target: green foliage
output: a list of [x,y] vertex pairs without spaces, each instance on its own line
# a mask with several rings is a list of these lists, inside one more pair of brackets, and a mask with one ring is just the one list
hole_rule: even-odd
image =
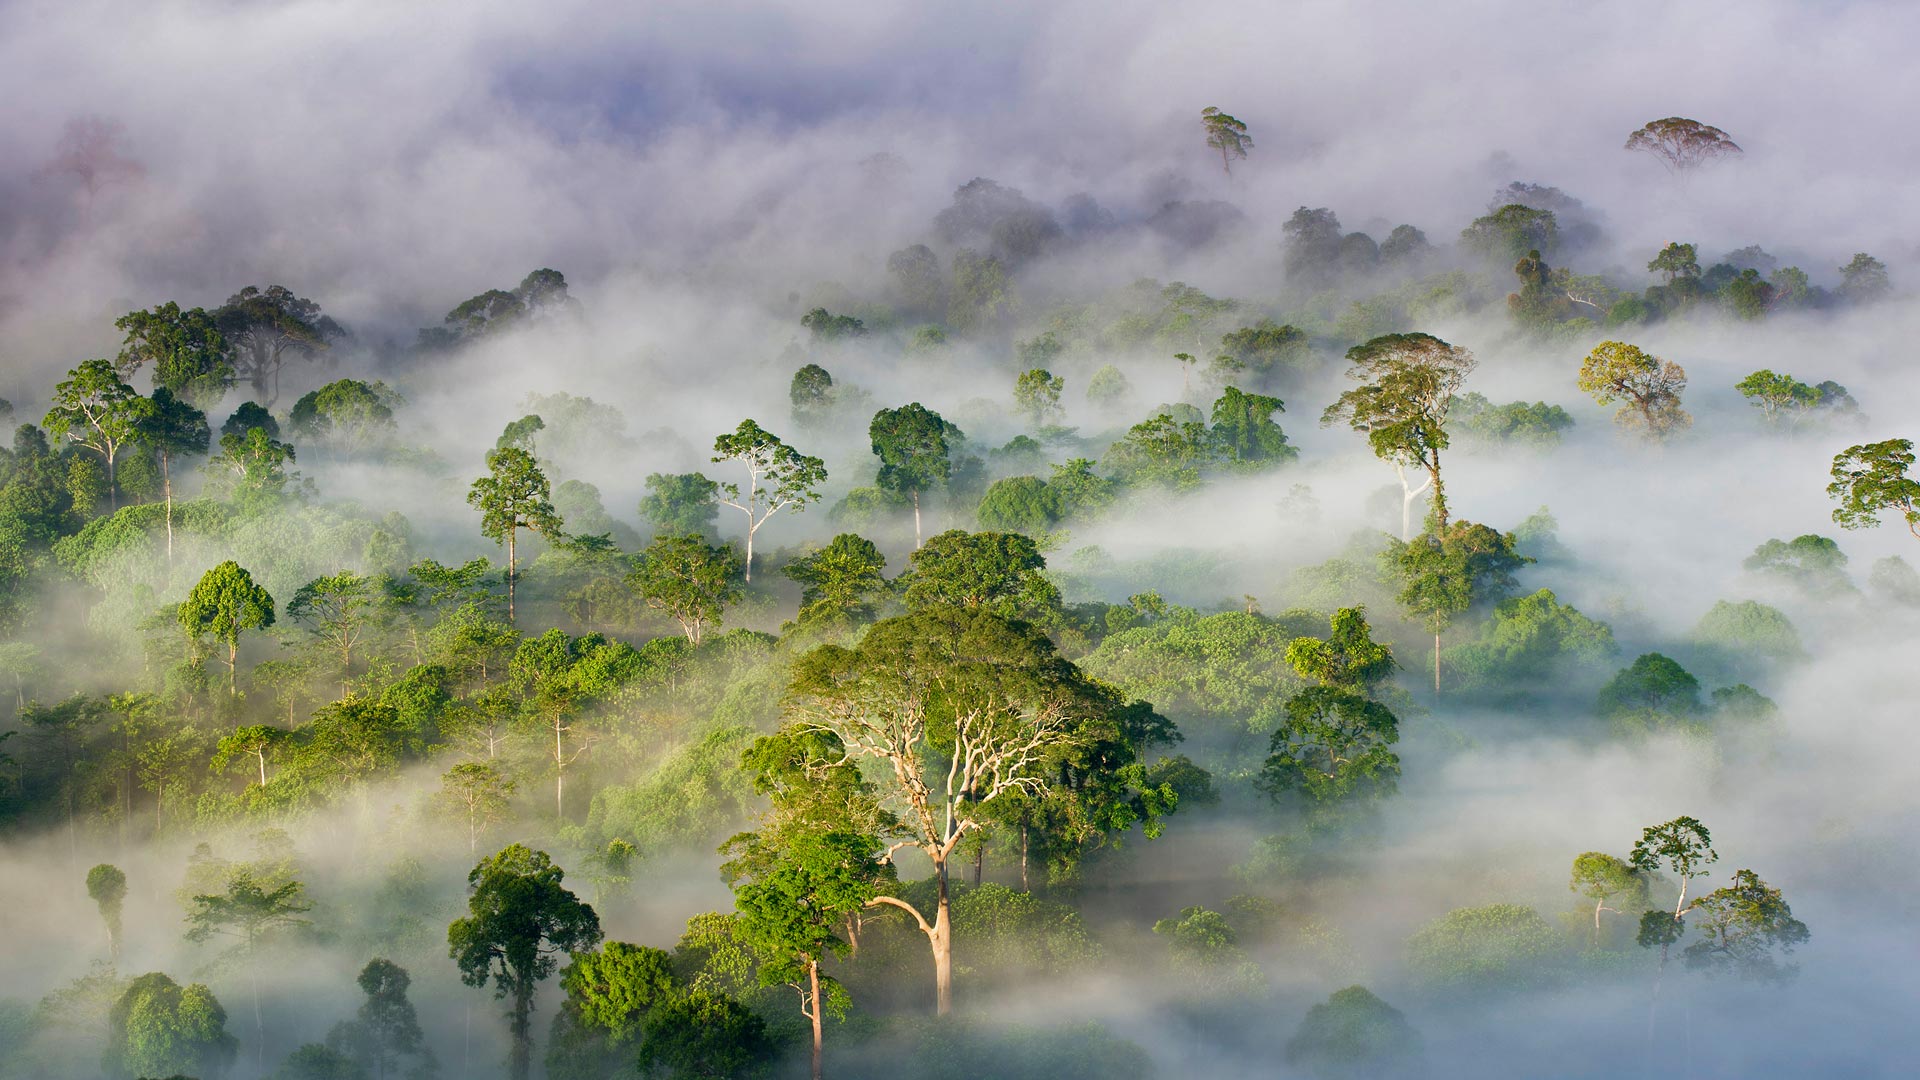
[[1240,365],[1247,373],[1252,385],[1261,388],[1279,385],[1307,374],[1311,362],[1309,338],[1306,333],[1291,325],[1281,325],[1264,317],[1251,326],[1242,327],[1222,336],[1219,352]]
[[1407,963],[1415,977],[1432,989],[1453,992],[1518,991],[1537,988],[1557,979],[1563,945],[1559,933],[1532,908],[1513,904],[1494,904],[1486,906],[1456,909],[1422,927],[1407,940]]
[[1325,686],[1307,688],[1286,701],[1286,718],[1270,739],[1270,751],[1259,775],[1258,786],[1276,799],[1295,791],[1313,804],[1330,804],[1352,797],[1377,798],[1392,794],[1400,771],[1399,758],[1387,748],[1398,741],[1398,720],[1387,707],[1351,691]]
[[1032,539],[1021,534],[951,530],[931,538],[910,556],[910,567],[899,579],[909,611],[944,605],[988,612],[1005,619],[1021,619],[1049,626],[1060,618],[1061,598],[1058,588],[1043,574],[1046,562]]
[[797,621],[799,625],[851,625],[871,620],[877,614],[879,601],[887,594],[888,584],[883,574],[887,559],[872,542],[856,534],[842,532],[825,546],[784,566],[783,574],[803,586]]
[[664,1000],[646,1015],[638,1060],[642,1075],[680,1077],[741,1077],[759,1075],[772,1059],[775,1050],[763,1020],[731,997],[702,990],[696,990]]
[[1175,972],[1185,980],[1208,987],[1217,993],[1256,993],[1265,983],[1265,977],[1240,945],[1237,933],[1225,915],[1199,906],[1191,906],[1181,910],[1179,917],[1158,920],[1153,925],[1153,933],[1167,938]]
[[865,336],[868,332],[862,320],[846,315],[835,315],[822,308],[814,308],[801,318],[801,325],[809,331],[811,343],[816,346],[834,344],[841,341]]
[[1753,600],[1732,602],[1722,600],[1715,603],[1694,628],[1691,639],[1705,651],[1707,662],[1736,677],[1752,677],[1804,658],[1805,654],[1799,635],[1785,614],[1777,609]]
[[1258,471],[1297,459],[1298,451],[1287,443],[1287,437],[1272,419],[1273,413],[1285,411],[1279,398],[1245,393],[1229,385],[1212,407],[1210,436],[1217,452],[1231,468],[1246,471]]
[[1577,385],[1604,407],[1618,400],[1624,402],[1614,415],[1617,426],[1655,441],[1668,439],[1691,426],[1692,416],[1682,409],[1680,396],[1687,384],[1686,372],[1678,364],[1655,357],[1633,345],[1616,341],[1603,341],[1583,361]]
[[418,1078],[433,1075],[437,1070],[436,1059],[428,1047],[414,1007],[407,994],[412,979],[404,968],[384,958],[373,958],[363,968],[355,980],[365,997],[354,1018],[336,1025],[328,1035],[328,1047],[342,1054],[368,1078],[396,1077],[402,1075]]
[[656,535],[696,535],[710,542],[717,541],[718,483],[697,472],[684,474],[649,474],[644,482],[648,492],[639,503],[640,517],[653,526]]
[[1378,336],[1347,351],[1348,377],[1361,385],[1347,390],[1322,414],[1322,426],[1343,423],[1365,436],[1376,457],[1398,466],[1412,466],[1427,470],[1432,482],[1432,499],[1438,524],[1445,526],[1447,519],[1444,489],[1440,475],[1440,452],[1450,444],[1446,423],[1453,402],[1465,378],[1478,364],[1469,351],[1423,333]]
[[270,628],[275,622],[275,600],[236,562],[228,559],[206,572],[177,611],[179,624],[190,638],[210,637],[228,646],[227,662],[231,691],[240,637],[243,631]]
[[1312,1007],[1285,1048],[1285,1062],[1313,1077],[1334,1080],[1384,1075],[1417,1068],[1424,1042],[1402,1014],[1363,987],[1355,985],[1333,993],[1326,1002]]
[[234,368],[227,355],[228,345],[211,314],[201,308],[183,310],[171,300],[148,311],[134,311],[116,320],[114,325],[127,335],[114,364],[122,374],[130,376],[140,366],[151,365],[153,386],[203,409],[217,404],[234,382]]
[[1698,680],[1675,661],[1659,653],[1648,653],[1637,657],[1631,665],[1617,673],[1601,690],[1596,702],[1596,712],[1623,733],[1653,733],[1691,727],[1704,711]]
[[1750,869],[1737,870],[1732,884],[1699,898],[1691,909],[1698,913],[1689,924],[1698,929],[1698,938],[1682,952],[1688,967],[1713,973],[1729,973],[1752,979],[1776,981],[1792,976],[1796,968],[1777,959],[1775,954],[1788,954],[1811,938],[1807,925],[1794,917],[1780,890],[1769,886]]
[[1849,560],[1832,538],[1807,533],[1790,541],[1771,539],[1758,546],[1742,565],[1749,572],[1788,586],[1809,597],[1830,597],[1855,592],[1845,568]]
[[1562,407],[1541,402],[1529,404],[1521,400],[1497,406],[1483,395],[1473,392],[1455,398],[1447,418],[1473,437],[1485,443],[1503,446],[1519,446],[1544,450],[1560,446],[1565,431],[1573,426],[1573,419]]
[[1389,646],[1373,641],[1363,606],[1337,610],[1330,620],[1330,632],[1327,638],[1297,637],[1287,644],[1285,660],[1302,678],[1312,680],[1325,687],[1366,695],[1391,675],[1397,666]]
[[1894,439],[1850,447],[1835,457],[1831,470],[1832,482],[1827,489],[1829,496],[1841,504],[1832,513],[1833,520],[1844,528],[1861,529],[1878,525],[1880,513],[1891,511],[1904,521],[1916,538],[1920,538],[1920,479],[1909,475],[1916,459],[1913,442],[1906,439]]
[[1513,203],[1501,207],[1487,215],[1476,219],[1462,232],[1460,238],[1463,246],[1489,262],[1501,262],[1523,258],[1531,251],[1552,254],[1558,245],[1559,229],[1554,212]]
[[951,435],[958,431],[936,413],[916,402],[896,409],[883,409],[874,415],[869,431],[873,453],[881,460],[876,483],[884,490],[911,494],[917,507],[920,494],[946,482],[953,472]]
[[563,1006],[577,1024],[601,1033],[615,1049],[629,1049],[639,1040],[648,1012],[682,990],[669,955],[663,950],[619,942],[608,942],[598,948],[574,951],[560,981],[567,1000]]
[[742,568],[740,557],[730,546],[709,545],[696,535],[660,535],[640,554],[626,580],[628,585],[646,604],[679,622],[688,640],[698,645],[707,629],[720,626],[726,608],[738,600],[742,590],[740,580]]
[[158,971],[136,977],[114,1004],[108,1016],[108,1038],[102,1066],[111,1078],[159,1077],[185,1074],[220,1075],[234,1061],[238,1042],[225,1029],[227,1013],[207,986],[197,983],[182,987]]
[[1584,677],[1618,652],[1611,628],[1558,601],[1550,590],[1541,589],[1529,595],[1500,602],[1474,642],[1457,647],[1447,654],[1447,663],[1461,689],[1498,696],[1534,697],[1580,691],[1581,684],[1591,687]]
[[1846,265],[1839,268],[1842,278],[1838,291],[1842,298],[1853,303],[1868,303],[1884,298],[1892,291],[1885,264],[1866,253],[1856,253]]
[[393,410],[404,402],[398,394],[379,381],[371,384],[359,380],[341,379],[306,394],[297,401],[288,418],[294,436],[315,441],[336,451],[348,459],[357,450],[383,448],[398,432]]
[[1096,370],[1087,383],[1086,395],[1088,402],[1098,408],[1111,410],[1119,407],[1132,392],[1132,388],[1125,376],[1118,368],[1109,363]]
[[1232,159],[1244,159],[1253,142],[1246,124],[1230,115],[1222,112],[1216,107],[1209,106],[1201,111],[1202,125],[1206,135],[1206,145],[1220,152],[1224,172],[1230,173]]
[[1042,368],[1035,367],[1020,374],[1016,379],[1014,394],[1016,409],[1032,426],[1039,427],[1062,416],[1060,400],[1065,380]]

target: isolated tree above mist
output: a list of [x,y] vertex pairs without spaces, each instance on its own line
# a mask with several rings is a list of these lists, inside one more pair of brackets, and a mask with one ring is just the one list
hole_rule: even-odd
[[1302,678],[1313,680],[1322,686],[1370,697],[1377,686],[1391,676],[1398,666],[1388,645],[1374,641],[1362,607],[1339,608],[1331,617],[1328,637],[1324,639],[1303,636],[1295,638],[1287,645],[1285,660]]
[[1281,325],[1263,317],[1254,324],[1227,333],[1221,339],[1219,351],[1244,367],[1256,388],[1264,389],[1275,385],[1286,377],[1301,374],[1310,356],[1310,339],[1306,333],[1291,325]]
[[1503,600],[1514,587],[1513,571],[1534,560],[1517,552],[1514,536],[1485,525],[1462,520],[1438,529],[1430,529],[1408,542],[1392,541],[1380,557],[1382,568],[1401,583],[1396,599],[1409,615],[1420,619],[1434,637],[1434,689],[1437,694],[1441,686],[1441,636],[1455,618],[1479,604]]
[[285,615],[312,636],[317,646],[337,658],[343,696],[349,695],[355,650],[366,636],[382,624],[389,610],[389,596],[381,581],[348,570],[314,579],[301,586],[286,605]]
[[43,424],[49,436],[69,439],[73,444],[96,452],[106,467],[109,504],[117,509],[117,465],[123,452],[138,441],[152,404],[119,379],[111,360],[88,360],[70,371],[67,379],[56,386]]
[[280,373],[289,357],[311,358],[346,336],[346,330],[322,311],[319,304],[297,296],[283,286],[273,285],[264,290],[251,286],[242,289],[212,314],[216,325],[228,347],[234,373],[250,383],[254,396],[270,408],[278,400]]
[[603,938],[597,913],[562,885],[564,872],[544,853],[516,843],[481,861],[469,875],[468,915],[455,919],[448,927],[449,956],[455,960],[465,985],[482,988],[491,980],[499,998],[511,997],[509,1075],[512,1080],[528,1080],[532,1048],[531,1017],[537,985],[552,974],[560,956],[596,946]]
[[86,885],[89,896],[96,904],[107,930],[110,960],[117,964],[121,951],[122,916],[123,904],[128,889],[124,872],[111,864],[101,863],[90,869],[86,876]]
[[1811,387],[1787,374],[1762,368],[1749,374],[1733,387],[1759,411],[1765,423],[1775,427],[1790,423],[1796,427],[1804,425],[1817,418],[1830,419],[1848,418],[1857,421],[1862,419],[1858,404],[1844,386],[1830,380]]
[[1656,158],[1671,172],[1686,173],[1718,158],[1743,153],[1742,148],[1731,140],[1721,129],[1687,118],[1670,117],[1649,122],[1632,133],[1624,146],[1626,150],[1646,153]]
[[441,804],[451,809],[464,818],[470,841],[470,853],[477,853],[478,840],[483,831],[506,817],[510,798],[516,787],[515,781],[501,772],[497,766],[488,762],[464,762],[454,766],[443,775],[438,798]]
[[1867,253],[1856,253],[1846,265],[1839,268],[1842,278],[1838,291],[1843,298],[1853,303],[1866,303],[1881,299],[1891,292],[1891,286],[1885,264]]
[[570,296],[564,275],[547,267],[532,271],[513,290],[490,289],[461,303],[448,312],[440,327],[421,329],[418,336],[418,346],[424,349],[446,349],[501,333],[543,318],[578,315],[580,303]]
[[[1422,332],[1380,336],[1348,350],[1349,378],[1361,384],[1344,392],[1322,415],[1322,427],[1342,422],[1365,436],[1377,457],[1393,465],[1403,488],[1403,540],[1408,539],[1410,510],[1414,498],[1432,488],[1432,520],[1443,531],[1449,522],[1441,473],[1440,452],[1448,446],[1447,415],[1465,378],[1478,364],[1469,351]],[[1404,472],[1408,466],[1424,469],[1428,478],[1418,489],[1409,485]]]
[[1828,496],[1841,504],[1832,513],[1833,520],[1844,528],[1855,530],[1878,526],[1881,512],[1891,512],[1904,522],[1915,537],[1920,539],[1920,479],[1911,474],[1916,458],[1913,441],[1906,439],[1889,439],[1881,442],[1850,447],[1834,457],[1831,469],[1832,482],[1827,489]]
[[234,368],[227,355],[228,346],[212,315],[200,307],[184,311],[172,301],[147,311],[134,311],[118,319],[114,325],[127,335],[114,365],[125,378],[144,365],[151,365],[153,387],[164,389],[202,409],[214,407],[234,383]]
[[229,693],[237,695],[235,676],[240,636],[244,631],[271,627],[275,620],[275,603],[270,594],[254,582],[250,574],[235,561],[227,560],[208,570],[178,608],[178,621],[189,637],[197,640],[209,636],[228,647],[225,662],[229,669]]
[[1751,869],[1736,871],[1732,884],[1701,897],[1687,910],[1700,913],[1694,923],[1698,928],[1698,938],[1682,952],[1688,968],[1714,973],[1729,973],[1764,981],[1777,981],[1791,976],[1796,969],[1779,961],[1775,954],[1787,954],[1811,938],[1807,926],[1795,917],[1780,891],[1759,878]]
[[1254,144],[1246,124],[1214,107],[1210,106],[1201,111],[1202,126],[1206,136],[1206,145],[1220,153],[1224,172],[1230,174],[1232,159],[1246,159],[1246,151]]
[[1036,367],[1023,372],[1016,378],[1013,395],[1017,411],[1026,418],[1030,426],[1037,428],[1044,426],[1049,420],[1057,420],[1062,412],[1059,400],[1066,381],[1045,369]]
[[872,453],[881,460],[876,482],[882,490],[905,494],[910,497],[914,513],[916,548],[921,544],[921,498],[923,493],[947,482],[953,474],[953,448],[950,438],[959,431],[935,412],[915,402],[898,408],[881,410],[874,415],[869,430]]
[[255,1023],[256,1070],[264,1060],[265,1036],[260,1004],[258,951],[264,938],[307,924],[300,916],[312,907],[303,901],[304,887],[299,881],[288,881],[275,885],[259,880],[251,869],[241,868],[232,874],[223,893],[194,895],[187,914],[187,940],[200,943],[217,934],[236,938],[235,952],[248,971]]
[[754,539],[759,527],[781,510],[803,513],[808,503],[819,501],[819,487],[828,477],[823,460],[802,454],[750,419],[743,420],[734,432],[722,434],[715,439],[713,463],[733,461],[745,466],[748,478],[746,488],[731,482],[719,484],[720,503],[742,511],[747,520],[743,579],[751,581]]
[[403,1075],[410,1080],[426,1080],[438,1073],[437,1061],[427,1044],[414,1007],[409,998],[410,974],[402,967],[384,958],[373,958],[364,967],[355,979],[365,997],[353,1019],[336,1024],[327,1037],[327,1045],[361,1067],[368,1080],[395,1080]]
[[[1572,864],[1569,889],[1594,902],[1592,931],[1589,940],[1589,948],[1598,948],[1602,929],[1602,913],[1626,914],[1636,910],[1644,910],[1648,901],[1649,882],[1646,875],[1626,860],[1602,852],[1586,852],[1575,857]],[[1617,907],[1607,905],[1610,899],[1621,905]]]
[[842,341],[866,336],[868,331],[862,320],[851,316],[833,314],[824,308],[814,308],[801,318],[801,325],[809,331],[811,344],[818,346],[835,344]]
[[1637,431],[1654,441],[1663,441],[1691,426],[1692,416],[1682,409],[1680,396],[1687,384],[1686,372],[1680,365],[1655,357],[1628,343],[1608,340],[1595,347],[1583,361],[1577,384],[1604,407],[1619,399],[1625,402],[1615,414],[1615,422],[1625,430]]
[[508,591],[508,620],[513,621],[517,567],[517,536],[522,528],[550,538],[559,534],[564,525],[551,503],[551,486],[545,474],[527,451],[510,448],[491,450],[485,459],[490,474],[477,478],[471,485],[467,502],[482,513],[481,534],[506,546],[509,558],[506,576]]

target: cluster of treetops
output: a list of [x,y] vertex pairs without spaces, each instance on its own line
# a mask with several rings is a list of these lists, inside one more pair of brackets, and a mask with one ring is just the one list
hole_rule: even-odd
[[[1402,528],[1292,579],[1308,606],[1267,617],[1252,600],[1207,614],[1141,591],[1122,604],[1064,598],[1115,567],[1095,549],[1047,570],[1066,529],[1230,475],[1258,474],[1295,462],[1270,393],[1309,373],[1328,338],[1265,319],[1225,330],[1206,368],[1197,344],[1243,311],[1185,286],[1146,285],[1054,313],[1052,328],[1013,345],[1012,399],[1031,432],[978,454],[957,425],[918,402],[883,409],[821,364],[885,336],[866,319],[814,309],[801,318],[811,354],[791,380],[792,423],[804,436],[865,419],[872,456],[828,515],[846,529],[827,543],[755,552],[763,528],[822,501],[828,466],[750,418],[713,440],[715,472],[650,475],[640,509],[652,539],[613,519],[584,479],[551,483],[576,448],[626,442],[618,410],[566,393],[538,399],[504,430],[467,492],[481,536],[500,544],[505,563],[417,558],[406,519],[327,501],[295,468],[297,451],[446,475],[446,464],[401,440],[403,397],[382,383],[340,378],[274,412],[281,368],[351,340],[316,305],[281,288],[245,290],[214,312],[168,304],[124,316],[121,354],[82,363],[55,387],[42,425],[22,424],[0,466],[0,663],[15,679],[17,718],[0,741],[0,807],[11,830],[56,823],[101,838],[175,834],[368,809],[369,788],[427,764],[440,776],[418,809],[479,851],[501,829],[538,829],[585,866],[601,903],[632,886],[635,860],[753,826],[722,845],[736,911],[695,917],[675,951],[602,940],[598,917],[544,852],[516,843],[480,860],[444,941],[464,980],[508,999],[512,1076],[529,1074],[535,988],[567,963],[546,1064],[554,1077],[638,1066],[667,1075],[740,1075],[805,1046],[819,1074],[826,1020],[846,1017],[925,945],[935,1014],[949,1013],[970,927],[1079,926],[1072,886],[1134,832],[1156,837],[1172,813],[1236,799],[1266,801],[1281,827],[1249,865],[1309,878],[1366,829],[1400,777],[1399,718],[1428,708],[1392,675],[1430,639],[1433,694],[1513,706],[1577,703],[1598,738],[1674,733],[1740,746],[1764,738],[1775,706],[1747,682],[1804,655],[1786,615],[1756,600],[1717,603],[1688,639],[1616,670],[1614,631],[1541,590],[1516,596],[1520,568],[1570,563],[1543,513],[1510,533],[1453,517],[1440,459],[1454,439],[1551,449],[1572,419],[1557,405],[1497,404],[1467,389],[1472,353],[1419,331],[1372,332],[1345,350],[1349,383],[1321,420],[1352,429],[1398,477]],[[1583,943],[1519,904],[1458,910],[1414,935],[1408,965],[1435,986],[1521,971],[1541,980],[1621,944],[1601,916],[1644,909],[1631,942],[1704,968],[1775,977],[1806,933],[1774,888],[1744,869],[1726,889],[1688,897],[1714,856],[1704,826],[1683,817],[1649,829],[1627,858],[1588,852],[1574,861],[1573,889],[1594,903]],[[1650,265],[1668,281],[1632,298],[1547,268],[1557,210],[1511,201],[1469,227],[1463,242],[1522,257],[1510,309],[1521,328],[1572,326],[1582,305],[1615,327],[1723,308],[1740,317],[1836,300],[1751,266],[1701,272],[1690,245],[1669,245]],[[907,353],[997,333],[1033,204],[976,180],[936,222],[943,233],[989,235],[1000,254],[959,250],[948,279],[924,246],[888,260],[903,312],[944,300],[947,321],[894,339]],[[237,1050],[208,988],[107,970],[62,992],[105,1003],[106,1066],[118,1077],[218,1073]],[[274,941],[313,932],[306,886],[284,858],[227,863],[202,845],[183,895],[190,939],[229,934],[246,965]],[[1103,445],[1061,424],[1065,380],[1048,365],[1122,340],[1176,342],[1186,393],[1213,405],[1166,404]],[[376,958],[360,976],[367,1004],[329,1038],[286,1059],[283,1077],[385,1076],[430,1065],[400,967]],[[1312,936],[1298,916],[1248,897],[1221,912],[1191,906],[1152,927],[1196,987],[1248,988],[1249,947]],[[1587,354],[1576,378],[1634,440],[1671,441],[1688,430],[1682,367],[1612,339]],[[1287,1052],[1316,1072],[1418,1052],[1401,1014],[1356,986],[1310,1012]],[[1836,523],[1865,529],[1891,514],[1920,539],[1920,488],[1910,439],[1852,445],[1831,463]],[[421,341],[420,363],[577,307],[557,272],[463,303]],[[1762,544],[1746,568],[1805,600],[1830,603],[1854,591],[1835,541],[1812,535]],[[1845,388],[1757,371],[1738,386],[1774,428],[1865,423]],[[141,673],[125,691],[39,699],[84,681],[49,665],[37,641],[84,628],[110,657],[132,648]],[[1288,274],[1336,279],[1362,247],[1322,210],[1289,223]],[[117,954],[125,875],[104,863],[87,876]],[[1888,601],[1920,604],[1920,575],[1888,558],[1870,581]],[[1849,265],[1839,298],[1863,304],[1886,290],[1885,273],[1863,255]],[[1087,381],[1092,405],[1114,411],[1131,393],[1112,363]],[[896,577],[869,532],[906,537],[913,548]],[[255,395],[214,430],[208,414],[244,381]],[[174,472],[202,460],[202,491],[175,502]],[[1377,258],[1418,254],[1418,230],[1395,230]],[[901,882],[894,855],[917,850],[933,873]],[[923,508],[980,526],[924,535]],[[85,629],[58,598],[77,586],[93,600]],[[739,543],[719,538],[720,512],[741,512]],[[982,881],[989,850],[1018,889]],[[729,620],[777,624],[780,634],[724,629]],[[1366,610],[1398,610],[1379,641]],[[1288,505],[1310,513],[1311,492],[1296,484]],[[268,1043],[255,1005],[256,1070]]]

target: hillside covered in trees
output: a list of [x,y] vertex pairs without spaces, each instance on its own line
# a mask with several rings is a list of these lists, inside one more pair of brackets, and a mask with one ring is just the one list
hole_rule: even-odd
[[[619,16],[599,42],[579,23],[523,43],[555,73],[500,58],[495,39],[525,26],[488,4],[408,75],[343,17],[161,5],[146,30],[308,38],[290,70],[339,81],[336,104],[244,61],[286,116],[210,140],[152,102],[212,102],[169,61],[77,109],[44,90],[0,134],[20,151],[0,186],[0,1080],[748,1077],[1898,1076],[1909,1057],[1911,840],[1920,812],[1906,763],[1920,631],[1920,382],[1905,351],[1919,313],[1913,223],[1847,198],[1889,190],[1898,162],[1817,154],[1809,120],[1692,86],[1599,107],[1525,104],[1515,127],[1406,109],[1367,151],[1334,87],[1415,76],[1378,57],[1309,91],[1244,73],[1179,37],[1171,101],[1138,105],[1144,73],[1068,56],[1040,65],[996,31],[1061,40],[1065,15],[809,25],[790,12],[688,13],[663,46]],[[1013,112],[1101,96],[1117,94],[1053,142]],[[118,53],[62,36],[69,15],[21,31],[48,53],[103,66]],[[1514,42],[1445,22],[1495,85]],[[742,71],[788,35],[813,59]],[[1831,14],[1892,42],[1898,14]],[[1121,13],[1099,36],[1174,28]],[[1585,60],[1632,53],[1597,31]]]

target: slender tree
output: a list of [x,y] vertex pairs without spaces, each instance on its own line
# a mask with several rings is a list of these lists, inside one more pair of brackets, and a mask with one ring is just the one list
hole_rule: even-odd
[[1224,172],[1230,175],[1232,159],[1246,159],[1246,151],[1254,144],[1246,124],[1212,106],[1202,109],[1201,118],[1206,137],[1206,145],[1220,153]]
[[440,800],[465,818],[470,838],[470,853],[477,853],[478,838],[487,827],[504,819],[516,783],[490,762],[466,762],[454,766],[443,775]]
[[124,872],[111,864],[101,863],[88,871],[86,885],[90,898],[96,903],[107,930],[110,956],[113,963],[117,964],[121,955],[122,915],[123,904],[127,891],[127,884]]
[[[328,1045],[359,1066],[369,1080],[387,1080],[405,1075],[410,1080],[424,1080],[438,1072],[436,1059],[427,1044],[414,1007],[409,998],[410,974],[402,967],[385,958],[374,958],[367,963],[355,980],[365,996],[353,1019],[338,1024],[328,1035]],[[402,1066],[410,1062],[411,1066],[403,1075]]]
[[299,916],[312,908],[303,899],[304,886],[299,881],[287,881],[276,886],[258,879],[252,870],[242,868],[228,880],[225,893],[194,895],[187,917],[189,941],[200,942],[218,934],[238,939],[235,948],[248,971],[256,1032],[256,1070],[260,1069],[264,1060],[265,1036],[260,1004],[258,948],[265,937],[308,922]]
[[896,409],[882,409],[874,415],[869,431],[872,451],[882,461],[876,480],[881,489],[909,494],[913,507],[917,549],[922,539],[921,500],[923,492],[937,485],[946,483],[953,473],[952,450],[949,438],[953,428],[938,414],[916,402]]
[[173,457],[203,455],[208,451],[211,436],[209,423],[205,413],[177,397],[166,386],[155,389],[140,426],[141,440],[158,454],[161,467],[165,507],[166,549],[169,566],[173,562],[174,542],[173,515],[173,491],[171,483],[171,466]]
[[514,621],[515,588],[517,577],[517,536],[523,528],[548,537],[558,536],[564,524],[551,503],[551,487],[547,477],[528,452],[512,447],[490,451],[486,458],[489,474],[474,480],[468,495],[468,503],[482,513],[481,534],[506,546],[509,558],[506,578],[508,589],[508,621]]
[[150,366],[153,386],[205,410],[216,406],[234,382],[234,371],[227,355],[228,346],[211,315],[200,307],[183,311],[177,303],[169,302],[151,310],[131,312],[114,323],[127,335],[115,362],[122,377],[130,377],[141,366]]
[[801,454],[774,435],[764,430],[754,421],[746,418],[735,431],[715,438],[713,462],[733,461],[744,465],[749,478],[744,492],[738,483],[719,484],[720,502],[743,512],[747,519],[744,568],[744,581],[751,582],[754,539],[759,527],[773,515],[787,508],[798,514],[819,498],[818,486],[828,478],[822,459]]
[[707,628],[720,626],[726,608],[740,598],[741,561],[730,546],[706,544],[697,534],[657,537],[635,560],[634,569],[627,575],[626,584],[650,607],[662,612],[680,624],[688,641],[699,644]]
[[[1648,883],[1646,876],[1630,862],[1609,854],[1598,852],[1586,852],[1575,857],[1572,864],[1569,889],[1594,902],[1590,948],[1598,948],[1602,926],[1602,912],[1622,914],[1635,907],[1643,909],[1647,901]],[[1607,906],[1611,899],[1622,906],[1617,907]]]
[[178,621],[190,637],[197,639],[208,635],[227,646],[226,664],[229,670],[229,694],[237,695],[236,675],[239,640],[243,631],[271,627],[275,620],[274,600],[266,590],[255,583],[249,573],[231,559],[208,570],[178,609]]

